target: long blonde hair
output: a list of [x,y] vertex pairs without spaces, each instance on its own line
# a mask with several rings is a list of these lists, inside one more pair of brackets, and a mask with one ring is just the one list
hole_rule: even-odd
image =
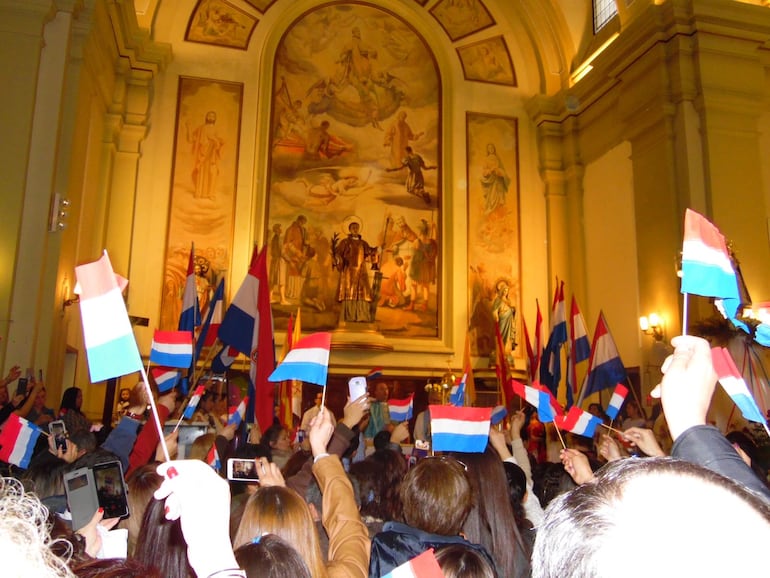
[[314,578],[325,578],[327,573],[320,546],[316,528],[306,502],[294,490],[284,487],[274,486],[260,488],[248,500],[239,526],[233,541],[234,550],[267,532],[281,537],[294,547],[301,554]]

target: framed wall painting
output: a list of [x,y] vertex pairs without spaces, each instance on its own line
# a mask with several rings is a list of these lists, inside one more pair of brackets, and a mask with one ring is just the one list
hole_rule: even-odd
[[252,6],[264,14],[276,0],[245,0],[248,4]]
[[494,20],[481,0],[466,0],[462,1],[452,0],[441,0],[429,10],[440,24],[452,41],[456,41],[495,25]]
[[257,18],[225,0],[199,0],[191,15],[185,35],[186,41],[245,50],[248,46],[249,40],[258,21]]
[[243,84],[182,76],[179,80],[166,250],[160,328],[166,330],[175,330],[178,324],[191,244],[195,244],[195,272],[201,311],[205,310],[217,284],[230,268],[231,259],[243,88]]
[[405,21],[392,12],[366,4],[339,2],[308,11],[288,27],[276,51],[271,121],[266,232],[271,249],[268,263],[276,328],[283,329],[289,316],[301,308],[303,332],[339,328],[340,306],[337,297],[339,274],[332,266],[331,248],[334,235],[346,238],[349,223],[358,219],[362,238],[377,251],[382,276],[375,319],[376,329],[387,337],[435,338],[440,336],[442,196],[441,183],[441,85],[436,60],[422,37]]
[[468,207],[468,233],[469,295],[469,327],[472,356],[490,356],[496,349],[495,326],[499,327],[507,357],[523,357],[518,342],[521,293],[518,141],[517,118],[469,112],[466,116]]
[[466,80],[484,82],[509,86],[517,86],[514,67],[508,49],[503,36],[495,36],[495,37],[461,47],[457,49]]

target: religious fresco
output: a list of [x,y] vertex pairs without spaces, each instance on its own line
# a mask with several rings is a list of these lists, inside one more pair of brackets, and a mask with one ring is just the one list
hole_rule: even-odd
[[507,45],[501,35],[492,38],[458,48],[457,52],[461,62],[466,80],[470,80],[510,86],[517,86],[514,68],[509,54]]
[[495,25],[494,20],[481,0],[441,0],[430,9],[430,13],[436,18],[453,42]]
[[245,50],[248,46],[249,40],[258,20],[251,15],[225,0],[200,0],[192,13],[185,36],[185,41],[204,43],[218,46],[236,48]]
[[255,8],[263,13],[277,0],[244,0],[249,4]]
[[496,350],[495,325],[499,328],[508,357],[522,357],[521,348],[517,347],[520,323],[518,314],[521,302],[519,188],[517,118],[475,113],[467,113],[467,157],[468,207],[469,321],[472,356],[488,356]]
[[191,244],[195,243],[195,269],[199,301],[203,313],[218,282],[229,269],[231,260],[243,84],[187,77],[180,77],[179,84],[170,202],[160,326],[161,330],[175,330],[178,324]]
[[350,222],[358,222],[362,239],[377,250],[381,280],[374,325],[386,336],[410,338],[438,338],[441,301],[441,173],[440,80],[435,59],[422,38],[407,23],[389,11],[362,4],[347,2],[327,5],[304,14],[288,28],[277,49],[275,58],[268,184],[267,240],[270,245],[269,269],[275,324],[278,329],[301,306],[303,332],[338,328],[341,308],[336,298],[339,272],[332,267],[332,237],[347,238]]

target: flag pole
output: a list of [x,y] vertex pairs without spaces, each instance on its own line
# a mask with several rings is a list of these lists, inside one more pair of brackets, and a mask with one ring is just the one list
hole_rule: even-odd
[[556,430],[557,435],[562,445],[566,451],[567,447],[563,438],[559,428],[555,423],[553,424]]
[[146,389],[146,393],[151,407],[151,411],[159,436],[159,441],[166,461],[171,461],[170,457],[163,433],[163,428],[160,421],[152,390],[150,386],[147,374],[143,366],[140,371]]
[[683,316],[682,335],[687,335],[687,331],[688,309],[688,293],[683,293]]

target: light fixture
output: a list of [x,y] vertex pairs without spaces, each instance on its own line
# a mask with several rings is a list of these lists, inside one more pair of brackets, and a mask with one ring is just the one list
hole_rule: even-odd
[[67,307],[80,302],[80,297],[77,293],[73,297],[65,299],[63,302],[62,306],[62,310],[63,310]]
[[665,326],[662,317],[657,313],[653,312],[646,316],[639,317],[639,323],[640,329],[644,334],[652,336],[653,340],[657,342],[665,340]]

